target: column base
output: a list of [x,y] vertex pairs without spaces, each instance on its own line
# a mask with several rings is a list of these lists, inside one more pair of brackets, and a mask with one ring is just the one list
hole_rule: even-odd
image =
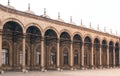
[[71,67],[70,70],[73,71],[73,67]]
[[108,64],[107,66],[108,70],[110,68]]
[[62,70],[58,67],[57,70],[58,71]]
[[1,69],[0,74],[3,74],[5,72],[2,70]]
[[114,68],[116,68],[115,64],[113,67]]
[[94,67],[95,66],[91,65],[91,69],[94,69]]
[[81,69],[84,70],[86,68],[83,66],[81,66]]
[[24,69],[22,69],[23,74],[24,73],[28,73],[28,70]]
[[102,66],[100,64],[99,69],[102,69]]
[[74,71],[78,70],[76,69],[78,68],[74,68]]
[[46,72],[47,71],[43,66],[41,69],[42,72]]

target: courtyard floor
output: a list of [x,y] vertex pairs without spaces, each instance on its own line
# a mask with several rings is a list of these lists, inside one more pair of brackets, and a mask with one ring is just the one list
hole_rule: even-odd
[[101,69],[87,70],[78,70],[74,71],[64,70],[60,72],[61,71],[48,71],[44,72],[36,71],[29,71],[28,73],[18,72],[5,72],[4,74],[0,74],[0,76],[120,76],[120,68],[113,68],[109,69]]

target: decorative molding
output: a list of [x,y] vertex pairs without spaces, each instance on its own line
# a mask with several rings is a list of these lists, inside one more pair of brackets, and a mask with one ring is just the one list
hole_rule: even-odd
[[2,10],[6,12],[18,15],[31,18],[40,20],[52,23],[57,24],[61,26],[64,26],[74,28],[80,30],[88,31],[88,32],[100,34],[106,36],[110,36],[114,38],[119,38],[119,36],[117,36],[110,34],[102,32],[95,30],[83,27],[79,26],[77,26],[74,24],[67,23],[56,20],[55,20],[48,18],[36,15],[24,12],[14,9],[9,8],[4,6],[0,4],[0,10]]

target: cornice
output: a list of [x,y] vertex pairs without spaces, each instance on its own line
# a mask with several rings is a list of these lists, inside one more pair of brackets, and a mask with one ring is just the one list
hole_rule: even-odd
[[106,33],[92,29],[80,26],[79,26],[72,24],[63,22],[56,20],[48,18],[47,18],[33,14],[28,13],[24,12],[14,9],[9,8],[4,6],[0,4],[0,9],[6,12],[14,14],[19,15],[26,17],[27,17],[40,20],[45,21],[56,24],[60,24],[59,25],[73,28],[81,30],[88,31],[94,33],[101,34],[106,36],[110,36],[116,38],[120,38],[119,36],[111,35],[113,34]]

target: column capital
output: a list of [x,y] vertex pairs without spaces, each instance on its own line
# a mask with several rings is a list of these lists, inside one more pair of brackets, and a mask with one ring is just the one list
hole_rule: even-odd
[[41,41],[44,41],[44,37],[41,37]]
[[23,33],[23,38],[26,38],[26,35],[27,34]]
[[60,41],[59,37],[58,39],[57,37],[57,43],[61,42]]
[[71,44],[74,42],[71,40],[70,43]]

